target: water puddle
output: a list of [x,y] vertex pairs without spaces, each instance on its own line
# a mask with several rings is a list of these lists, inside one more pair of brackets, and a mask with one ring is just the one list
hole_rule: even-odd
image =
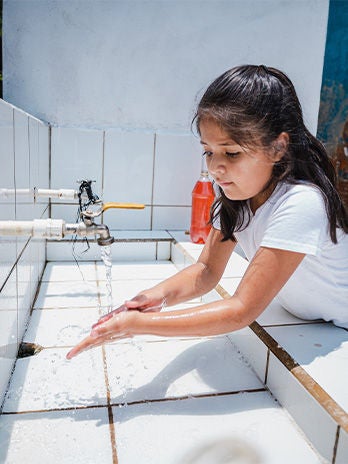
[[83,338],[87,336],[89,332],[89,329],[85,327],[81,327],[80,325],[69,324],[69,325],[62,327],[57,335],[57,341],[66,345],[73,345],[77,343]]

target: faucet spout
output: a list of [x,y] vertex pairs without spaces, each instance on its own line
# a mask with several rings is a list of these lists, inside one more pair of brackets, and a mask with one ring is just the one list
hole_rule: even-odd
[[105,246],[110,245],[114,242],[114,238],[110,234],[109,228],[104,224],[95,224],[93,221],[86,221],[73,224],[63,224],[63,235],[75,234],[81,237],[85,237],[89,236],[98,235],[97,243],[101,246]]
[[114,241],[114,237],[110,236],[109,227],[104,224],[99,224],[97,225],[96,226],[98,235],[99,233],[99,238],[97,239],[97,243],[101,246],[106,246],[111,245]]

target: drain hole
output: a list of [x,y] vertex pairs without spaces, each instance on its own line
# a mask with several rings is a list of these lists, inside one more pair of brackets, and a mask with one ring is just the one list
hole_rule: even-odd
[[22,342],[19,347],[18,354],[18,358],[23,358],[27,357],[32,356],[40,352],[43,348],[42,346],[37,344],[33,343]]

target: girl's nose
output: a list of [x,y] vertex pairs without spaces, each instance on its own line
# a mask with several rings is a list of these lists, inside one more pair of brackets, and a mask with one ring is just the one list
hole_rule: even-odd
[[207,159],[207,165],[209,172],[213,175],[221,174],[221,173],[225,172],[225,164],[223,158],[219,156],[214,155]]

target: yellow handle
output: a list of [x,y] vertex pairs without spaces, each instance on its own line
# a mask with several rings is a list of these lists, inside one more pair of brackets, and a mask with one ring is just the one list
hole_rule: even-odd
[[112,208],[131,209],[144,209],[145,207],[146,206],[142,204],[130,203],[123,203],[111,202],[107,202],[109,203],[104,203],[102,209],[103,212],[107,210]]

